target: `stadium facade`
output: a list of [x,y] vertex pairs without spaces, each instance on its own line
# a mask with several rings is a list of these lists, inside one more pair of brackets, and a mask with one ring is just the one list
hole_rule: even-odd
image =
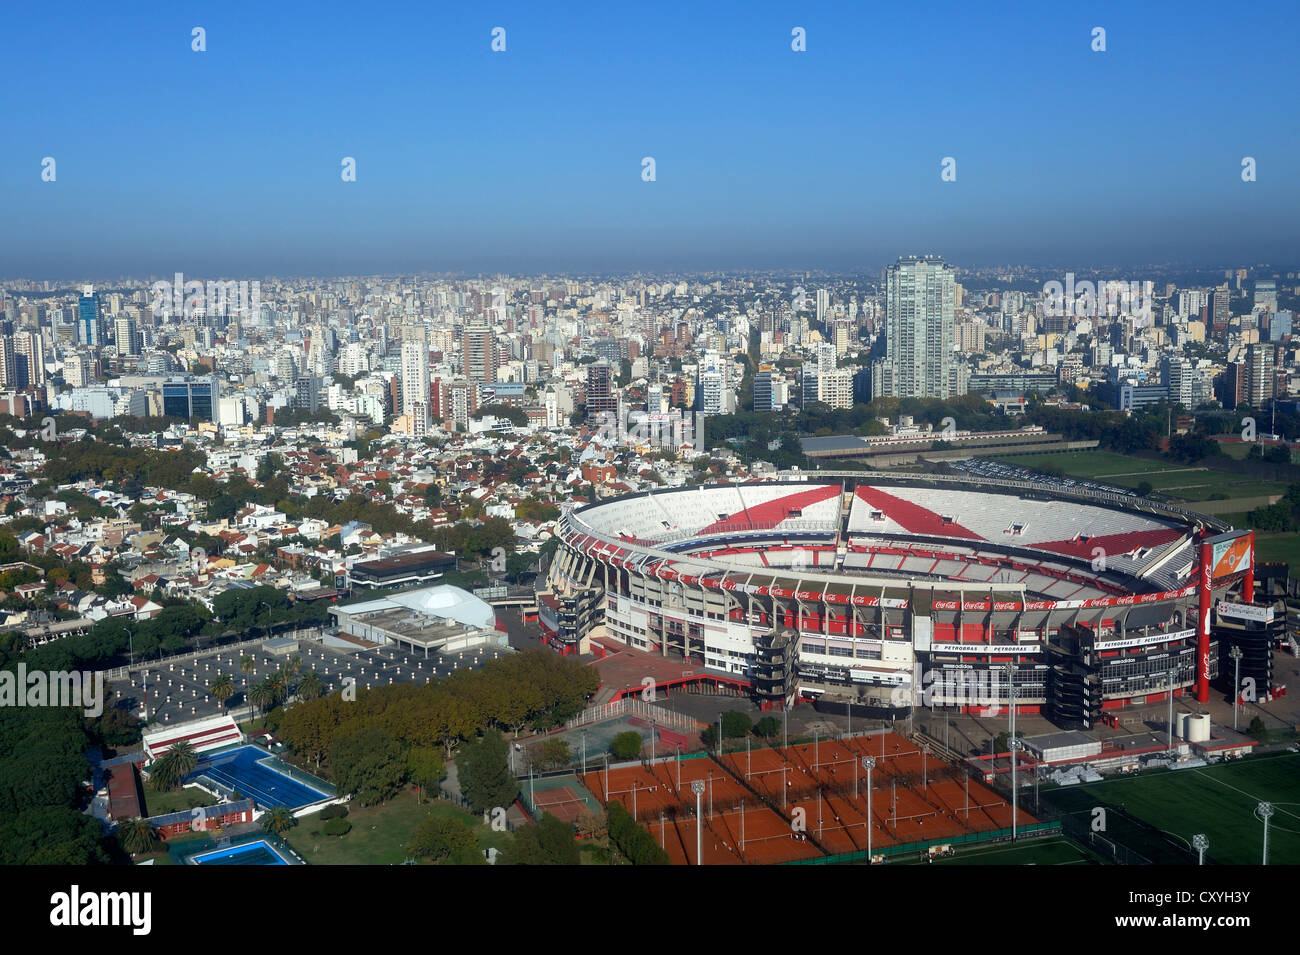
[[586,652],[592,639],[625,644],[745,684],[764,705],[785,706],[804,698],[897,712],[913,706],[953,707],[992,715],[1014,702],[1019,712],[1042,713],[1064,727],[1087,728],[1099,721],[1103,710],[1160,700],[1170,689],[1206,700],[1221,667],[1216,602],[1253,600],[1253,538],[1210,517],[1129,495],[1033,483],[941,476],[818,471],[783,473],[774,481],[694,487],[634,494],[565,511],[560,524],[561,542],[542,594],[544,637],[562,653]]

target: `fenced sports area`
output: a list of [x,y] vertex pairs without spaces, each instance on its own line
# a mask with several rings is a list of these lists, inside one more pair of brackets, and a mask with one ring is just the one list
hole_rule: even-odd
[[236,795],[253,799],[260,810],[282,806],[298,809],[334,796],[328,784],[284,765],[277,759],[256,746],[246,745],[208,755],[199,760],[193,772],[186,778],[186,782],[207,783],[229,797]]
[[593,794],[581,783],[576,775],[566,775],[560,777],[538,778],[522,782],[521,798],[526,807],[530,808],[536,817],[546,812],[567,823],[574,823],[584,811],[597,812],[600,806]]
[[[692,784],[701,782],[699,852],[705,864],[787,862],[950,839],[970,840],[1011,829],[1013,809],[1003,796],[899,736],[886,733],[730,753],[677,758],[588,772],[582,781],[603,802],[617,800],[655,835],[676,864],[696,864],[696,796]],[[1018,826],[1028,827],[1037,821],[1022,809],[1015,816]],[[874,759],[869,782],[864,757]]]
[[1096,809],[1105,809],[1105,829],[1098,833],[1155,863],[1195,861],[1196,855],[1191,846],[1192,837],[1200,832],[1209,838],[1206,862],[1231,865],[1259,865],[1262,857],[1263,823],[1255,813],[1260,801],[1270,802],[1275,810],[1269,826],[1269,865],[1300,864],[1300,753],[1274,753],[1197,768],[1108,777],[1102,781],[1042,792],[1043,803],[1079,820],[1091,833]]

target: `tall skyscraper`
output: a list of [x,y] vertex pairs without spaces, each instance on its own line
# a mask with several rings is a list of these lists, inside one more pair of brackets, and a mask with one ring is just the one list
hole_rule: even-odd
[[45,365],[43,337],[41,331],[27,331],[16,334],[14,344],[18,369],[18,376],[21,381],[24,376],[24,368],[27,383],[26,387],[44,387],[47,378]]
[[93,286],[85,286],[79,300],[78,323],[78,338],[80,342],[93,348],[98,348],[104,344],[104,336],[99,304],[99,296],[94,291]]
[[119,356],[138,356],[140,352],[139,337],[135,318],[128,314],[118,314],[114,319],[115,333],[115,342]]
[[402,414],[410,419],[411,435],[418,438],[428,433],[429,424],[430,383],[428,349],[424,341],[402,341],[401,352],[401,382]]
[[955,310],[955,270],[936,256],[916,257],[899,257],[898,262],[888,268],[886,278],[886,357],[873,366],[873,396],[950,398],[960,393],[953,353]]
[[598,362],[587,365],[586,372],[585,397],[585,410],[588,421],[599,420],[599,416],[604,413],[616,414],[618,407],[618,400],[613,391],[613,377],[611,367],[605,363]]
[[495,337],[491,326],[484,320],[474,319],[467,324],[462,335],[462,358],[465,377],[471,381],[490,383],[495,382],[498,368],[498,360]]

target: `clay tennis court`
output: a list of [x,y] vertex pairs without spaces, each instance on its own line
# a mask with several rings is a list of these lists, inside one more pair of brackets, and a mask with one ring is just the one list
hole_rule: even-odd
[[549,813],[564,822],[574,823],[586,807],[583,800],[568,786],[548,790],[538,791],[533,794],[532,801],[539,811]]
[[[701,799],[703,864],[769,864],[865,850],[933,841],[1011,827],[1012,810],[1005,797],[901,737],[889,733],[700,757],[591,772],[582,781],[603,802],[618,800],[657,838],[675,864],[696,864],[695,799],[690,783],[702,780],[706,787]],[[873,756],[869,816],[867,776],[861,758]],[[1022,809],[1016,816],[1021,826],[1037,821]]]

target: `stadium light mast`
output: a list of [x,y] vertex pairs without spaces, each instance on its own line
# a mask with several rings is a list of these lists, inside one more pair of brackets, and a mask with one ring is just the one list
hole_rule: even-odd
[[1270,802],[1264,801],[1259,803],[1256,811],[1258,815],[1263,821],[1264,825],[1262,859],[1262,865],[1268,865],[1268,840],[1269,820],[1274,814],[1275,810],[1273,805]]
[[1233,726],[1234,732],[1238,732],[1239,705],[1240,695],[1240,662],[1243,656],[1240,646],[1234,644],[1228,655],[1233,659],[1234,665]]
[[696,818],[697,840],[697,858],[696,865],[702,865],[702,821],[701,808],[702,797],[705,787],[703,781],[697,780],[691,783],[692,791],[696,798]]
[[872,832],[874,823],[872,813],[872,771],[876,763],[874,757],[864,756],[860,762],[867,772],[867,799],[868,807],[867,826],[868,830],[867,839],[868,862],[870,863],[872,852]]
[[582,750],[582,769],[584,777],[587,773],[586,751],[585,740],[585,729],[580,730]]
[[1209,845],[1209,841],[1206,835],[1197,833],[1193,837],[1192,844],[1198,853],[1198,865],[1204,865],[1204,860],[1205,852]]
[[1019,739],[1013,738],[1010,743],[1011,755],[1012,797],[1012,843],[1016,841],[1018,814],[1018,797],[1016,767],[1017,761],[1017,753],[1023,744]]
[[1171,667],[1169,672],[1168,701],[1168,755],[1172,758],[1174,750],[1173,719],[1173,703],[1174,683],[1176,672],[1176,668]]

